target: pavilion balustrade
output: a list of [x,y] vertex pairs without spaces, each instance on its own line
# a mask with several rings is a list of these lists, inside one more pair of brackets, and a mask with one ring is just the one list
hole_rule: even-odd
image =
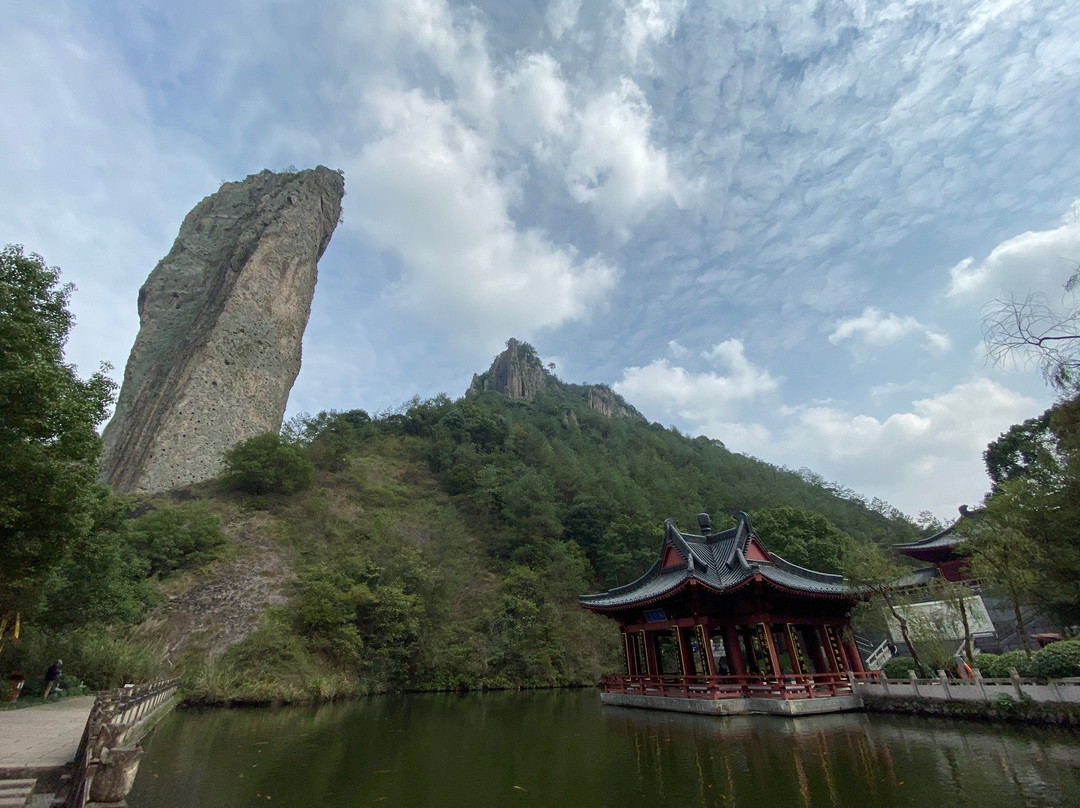
[[784,674],[780,676],[745,675],[642,675],[612,674],[603,677],[603,688],[605,692],[659,697],[696,698],[716,700],[731,698],[774,698],[783,700],[828,697],[854,693],[853,682],[857,680],[873,680],[879,678],[879,671],[852,671],[809,674]]

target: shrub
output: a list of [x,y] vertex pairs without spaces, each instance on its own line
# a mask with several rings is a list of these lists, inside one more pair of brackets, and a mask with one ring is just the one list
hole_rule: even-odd
[[883,665],[881,670],[888,678],[901,679],[908,679],[910,671],[916,670],[916,666],[913,658],[906,656],[901,656],[890,659]]
[[1080,639],[1054,642],[1035,653],[1032,658],[1032,675],[1043,679],[1073,677],[1080,676]]
[[88,630],[65,636],[61,642],[62,651],[66,672],[77,676],[90,688],[96,690],[117,688],[125,684],[151,681],[167,674],[162,650],[141,644],[122,636],[99,630]]
[[984,678],[1008,678],[1010,668],[1015,668],[1021,676],[1028,676],[1033,675],[1030,661],[1023,650],[1013,650],[1000,655],[983,654],[976,657],[976,666]]
[[259,496],[290,493],[306,489],[312,484],[314,473],[313,465],[300,448],[285,438],[275,433],[267,433],[239,443],[227,452],[224,459],[227,472],[224,479],[230,488]]
[[988,653],[983,653],[976,656],[973,664],[973,668],[979,670],[983,678],[1001,678],[1008,675],[1006,670],[1002,666],[1000,662],[1000,655]]
[[140,556],[148,562],[150,575],[163,576],[181,568],[197,565],[209,560],[213,550],[225,541],[216,515],[211,513],[204,503],[195,502],[174,507],[162,508],[131,522],[129,526],[128,541]]

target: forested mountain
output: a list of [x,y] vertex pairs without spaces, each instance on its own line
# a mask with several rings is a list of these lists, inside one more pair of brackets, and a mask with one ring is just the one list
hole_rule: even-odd
[[533,686],[590,683],[617,666],[615,625],[577,608],[576,595],[631,581],[653,563],[668,516],[690,527],[704,510],[721,530],[735,511],[749,511],[766,545],[795,563],[836,571],[844,545],[851,541],[889,543],[918,539],[920,529],[892,508],[822,484],[809,473],[786,470],[727,450],[722,443],[651,423],[607,387],[561,383],[529,345],[512,341],[488,372],[477,376],[467,396],[412,401],[395,411],[372,415],[360,409],[295,418],[279,435],[266,435],[239,445],[227,456],[225,477],[161,497],[125,500],[128,519],[115,504],[101,526],[54,576],[44,599],[65,606],[32,615],[33,622],[66,646],[65,658],[89,668],[87,634],[132,636],[184,676],[191,694],[211,700],[304,699],[384,690]]
[[[215,636],[176,636],[168,616],[159,637],[184,649],[179,659],[195,690],[209,697],[299,696],[375,689],[528,686],[590,682],[616,665],[614,625],[577,609],[576,595],[630,581],[653,563],[667,516],[693,526],[696,513],[711,511],[719,528],[735,510],[751,511],[767,544],[797,563],[837,570],[847,541],[903,542],[922,534],[898,513],[822,487],[797,473],[728,451],[721,443],[649,423],[608,388],[562,383],[543,367],[528,344],[511,344],[514,361],[477,378],[467,396],[412,401],[397,411],[372,416],[361,410],[296,418],[281,435],[239,446],[226,461],[232,472],[221,483],[231,494],[209,485],[201,491],[235,537],[252,534],[252,514],[258,512],[261,536],[271,537],[287,607],[269,610],[259,629],[214,660]],[[268,551],[242,540],[233,545],[255,558]],[[173,611],[184,611],[184,595],[178,595]]]

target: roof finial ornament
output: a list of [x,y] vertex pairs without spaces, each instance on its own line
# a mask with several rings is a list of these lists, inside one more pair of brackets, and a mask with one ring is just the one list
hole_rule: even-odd
[[711,519],[709,513],[699,513],[697,519],[701,532],[703,536],[709,536],[712,532]]

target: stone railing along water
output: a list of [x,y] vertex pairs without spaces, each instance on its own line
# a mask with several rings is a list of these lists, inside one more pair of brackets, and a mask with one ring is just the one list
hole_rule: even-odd
[[941,670],[936,678],[918,679],[912,671],[908,680],[885,678],[857,680],[854,684],[856,694],[863,696],[941,700],[994,702],[1004,697],[1021,701],[1028,699],[1038,703],[1051,704],[1080,704],[1080,677],[1043,681],[1028,677],[1022,677],[1013,669],[1009,678],[983,679],[977,670],[971,679],[950,678]]
[[139,685],[128,685],[113,691],[99,693],[89,716],[74,763],[75,769],[67,799],[64,803],[65,808],[87,808],[100,804],[122,804],[132,786],[142,754],[138,744],[162,711],[172,707],[179,682],[176,678]]

